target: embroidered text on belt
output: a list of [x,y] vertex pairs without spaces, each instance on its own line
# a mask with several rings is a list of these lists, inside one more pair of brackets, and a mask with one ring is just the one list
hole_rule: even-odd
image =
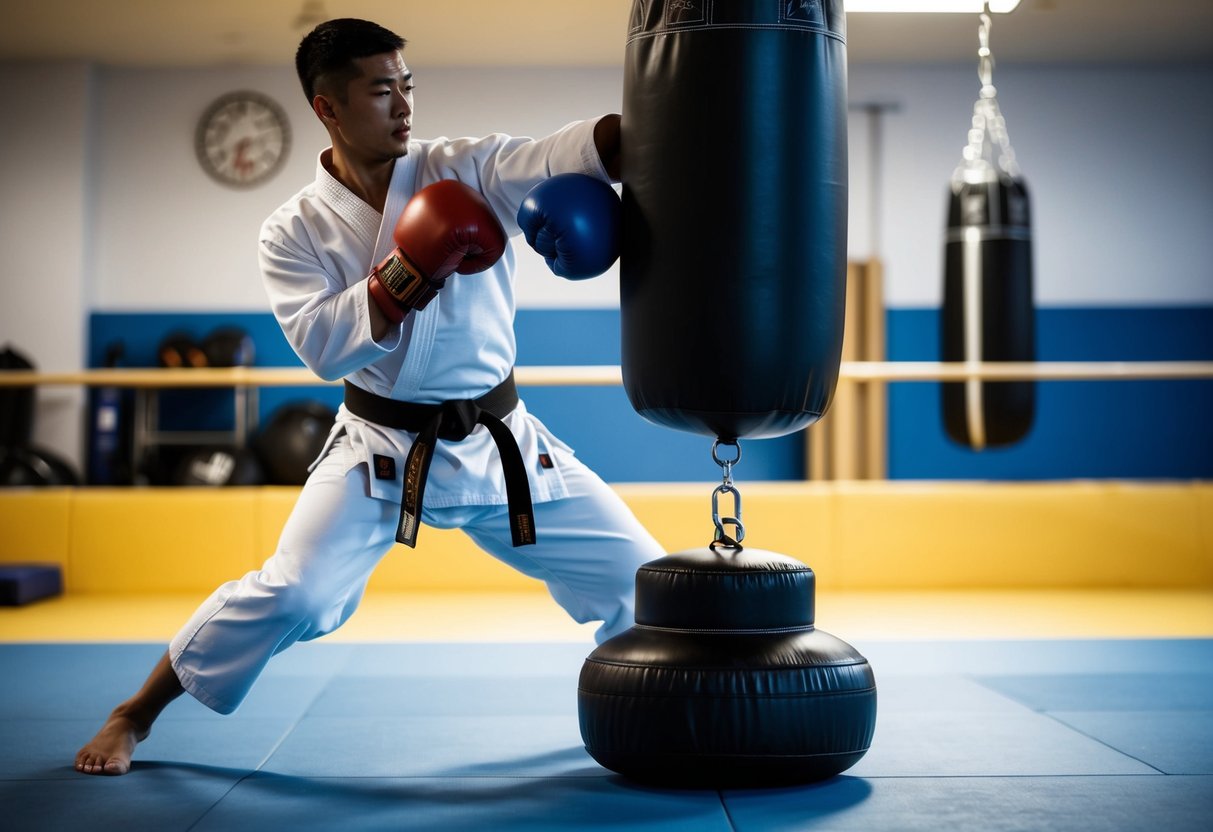
[[534,517],[526,469],[515,438],[501,419],[514,410],[519,401],[512,371],[506,380],[479,398],[428,404],[399,401],[373,394],[346,381],[344,403],[351,413],[377,424],[418,434],[404,464],[404,481],[400,520],[395,540],[415,548],[426,480],[437,439],[456,442],[467,438],[478,425],[484,425],[496,443],[502,461],[513,542],[514,547],[535,543]]

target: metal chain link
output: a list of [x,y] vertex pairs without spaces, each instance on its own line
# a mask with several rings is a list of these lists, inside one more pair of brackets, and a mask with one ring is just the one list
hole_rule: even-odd
[[992,25],[992,20],[989,14],[987,4],[987,12],[980,14],[978,61],[978,74],[982,83],[981,98],[993,98],[996,94],[996,90],[992,82],[992,75],[995,63],[989,44]]
[[992,19],[986,3],[986,11],[980,15],[978,61],[978,75],[982,85],[978,99],[975,105],[967,144],[963,152],[962,170],[969,176],[984,179],[990,176],[992,170],[999,170],[1016,177],[1019,173],[1018,164],[1007,133],[1006,124],[999,107],[993,77],[995,62],[990,45]]
[[[712,520],[715,527],[715,533],[711,546],[721,545],[730,548],[741,549],[740,545],[745,536],[745,530],[741,518],[742,512],[741,495],[732,482],[732,466],[741,460],[741,448],[739,442],[715,440],[712,446],[712,458],[723,470],[723,483],[715,488],[712,495]],[[731,495],[733,499],[733,511],[731,515],[722,517],[719,508],[719,499],[722,494]],[[722,459],[717,452],[721,445],[736,447],[736,456],[731,459]],[[735,528],[735,535],[729,536],[725,530],[726,524]]]

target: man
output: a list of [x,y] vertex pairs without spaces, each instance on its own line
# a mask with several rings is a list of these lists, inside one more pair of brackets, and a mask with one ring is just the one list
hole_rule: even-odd
[[397,539],[414,544],[417,520],[439,528],[460,528],[492,555],[546,584],[554,598],[577,622],[600,621],[599,642],[631,626],[634,577],[637,566],[664,554],[620,499],[518,401],[513,386],[513,254],[506,237],[519,231],[514,215],[531,188],[557,173],[577,173],[605,181],[618,177],[619,117],[575,123],[540,141],[496,135],[480,139],[413,141],[413,77],[402,56],[403,39],[370,21],[341,19],[321,24],[302,40],[295,60],[310,106],[330,134],[332,146],[320,154],[316,179],[269,217],[261,229],[260,262],[273,312],[300,358],[321,377],[346,379],[346,403],[282,533],[277,550],[261,568],[216,589],[174,639],[138,693],[115,708],[97,736],[77,753],[76,769],[89,774],[126,774],[135,745],[145,738],[162,709],[185,691],[221,714],[235,710],[273,654],[336,629],[354,612],[375,565]]

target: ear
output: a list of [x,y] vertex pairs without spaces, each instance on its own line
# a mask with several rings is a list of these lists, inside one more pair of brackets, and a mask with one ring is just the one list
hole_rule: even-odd
[[312,101],[312,109],[320,120],[327,125],[336,124],[337,116],[335,110],[330,99],[326,96],[321,94],[316,94]]

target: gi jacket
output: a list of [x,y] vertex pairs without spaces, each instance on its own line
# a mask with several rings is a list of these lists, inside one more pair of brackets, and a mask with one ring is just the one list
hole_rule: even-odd
[[[452,277],[425,310],[409,312],[402,324],[379,342],[372,340],[366,283],[371,268],[396,247],[391,234],[404,205],[417,190],[442,179],[457,179],[484,194],[510,238],[520,234],[515,213],[531,187],[557,173],[576,172],[609,181],[593,142],[594,120],[573,123],[540,140],[495,134],[488,137],[410,141],[407,154],[396,161],[383,215],[357,197],[325,170],[331,149],[321,152],[315,180],[266,219],[260,234],[260,264],[271,308],[290,344],[308,368],[326,380],[345,379],[378,395],[406,401],[429,403],[478,397],[506,379],[515,362],[515,255],[511,239],[501,259],[488,271]],[[505,487],[496,447],[486,429],[481,425],[463,442],[439,442],[431,465],[425,499],[426,507],[505,504]],[[400,502],[401,468],[415,435],[374,425],[351,414],[342,405],[325,451],[342,432],[350,435],[349,467],[365,462],[373,473],[372,456],[385,455],[396,460],[394,480],[371,477],[372,497]],[[567,495],[555,449],[572,452],[521,404],[504,421],[516,438],[528,470],[533,500],[540,503]],[[555,464],[549,469],[539,464],[542,453]]]

